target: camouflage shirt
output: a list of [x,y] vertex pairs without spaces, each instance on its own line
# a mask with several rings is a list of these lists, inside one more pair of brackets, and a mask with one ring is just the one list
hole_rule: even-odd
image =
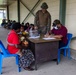
[[42,11],[43,10],[39,10],[36,14],[35,17],[34,24],[38,26],[38,28],[47,27],[48,32],[49,31],[51,27],[51,16],[49,12],[47,10],[44,14]]

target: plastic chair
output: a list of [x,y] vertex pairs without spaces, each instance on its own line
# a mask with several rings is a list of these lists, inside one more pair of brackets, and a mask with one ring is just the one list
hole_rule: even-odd
[[18,70],[20,73],[21,69],[19,66],[19,55],[15,54],[10,54],[7,49],[6,49],[0,39],[0,74],[2,74],[2,67],[3,59],[7,57],[15,57],[16,59],[16,63],[18,66]]
[[63,49],[64,51],[64,56],[66,56],[68,52],[68,58],[70,59],[71,58],[70,53],[70,42],[72,38],[73,35],[71,33],[67,33],[67,36],[68,42],[66,46],[59,49],[58,52],[58,64],[60,61],[60,54]]

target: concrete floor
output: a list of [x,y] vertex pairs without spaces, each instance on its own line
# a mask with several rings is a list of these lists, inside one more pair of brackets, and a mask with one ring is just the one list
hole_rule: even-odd
[[[2,71],[3,69],[3,74],[1,75],[76,75],[76,61],[72,59],[70,61],[67,57],[63,57],[62,55],[61,62],[57,65],[55,61],[51,61],[44,63],[38,65],[38,70],[36,71],[28,71],[21,69],[23,70],[19,73],[17,69],[17,67],[15,63],[15,58],[14,57],[10,58],[7,58],[3,60],[3,66]],[[6,29],[0,27],[0,41],[1,39],[4,44],[6,47],[6,38],[9,31]]]

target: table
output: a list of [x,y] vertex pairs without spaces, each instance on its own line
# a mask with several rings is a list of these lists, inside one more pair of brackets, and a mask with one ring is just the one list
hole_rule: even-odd
[[[28,38],[29,44],[29,48],[31,49],[35,56],[35,70],[37,70],[37,64],[43,62],[51,60],[56,59],[58,59],[58,52],[59,42],[60,39],[59,39],[45,40],[41,38],[36,39],[32,39]],[[58,60],[57,60],[57,62],[58,64]]]

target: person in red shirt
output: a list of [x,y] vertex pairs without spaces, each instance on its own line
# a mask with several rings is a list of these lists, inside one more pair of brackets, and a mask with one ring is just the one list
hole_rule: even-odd
[[[34,70],[34,69],[30,67],[34,60],[34,56],[32,52],[30,52],[32,51],[26,48],[28,47],[25,47],[29,45],[27,45],[26,44],[24,49],[23,47],[20,43],[20,40],[18,34],[20,32],[21,24],[19,23],[15,23],[12,25],[12,29],[9,33],[7,39],[7,48],[9,52],[9,53],[14,54],[18,54],[20,56],[19,59],[19,63],[20,67],[22,67],[26,70]],[[28,43],[27,42],[27,44],[28,44]]]
[[19,23],[15,23],[13,26],[13,28],[9,33],[7,39],[7,47],[8,51],[12,54],[16,54],[16,53],[20,55],[21,55],[20,51],[20,47],[19,49],[18,47],[20,43],[19,38],[17,33],[20,31],[21,25]]
[[[67,45],[67,28],[61,24],[61,22],[57,19],[55,20],[54,20],[53,24],[53,28],[54,29],[50,30],[49,34],[46,34],[45,37],[52,37],[61,39],[61,41],[59,41],[59,48],[60,48]],[[53,35],[54,36],[51,35],[52,33]]]

